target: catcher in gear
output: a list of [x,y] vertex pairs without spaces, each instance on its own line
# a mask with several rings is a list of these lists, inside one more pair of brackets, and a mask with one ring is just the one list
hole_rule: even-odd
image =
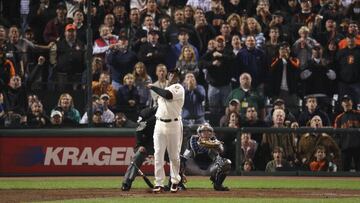
[[153,139],[153,135],[156,119],[155,114],[158,107],[152,107],[150,108],[146,108],[141,111],[138,120],[138,126],[136,130],[136,139],[135,154],[132,161],[132,164],[130,164],[124,176],[121,189],[124,191],[130,191],[132,183],[137,175],[140,168],[148,155],[154,155]]
[[228,191],[229,188],[223,186],[223,182],[231,169],[231,160],[221,157],[221,153],[223,152],[223,143],[216,139],[213,128],[207,123],[206,123],[199,126],[197,130],[197,135],[192,135],[188,142],[187,148],[186,149],[181,157],[181,168],[180,172],[195,175],[203,175],[205,176],[210,175],[210,180],[212,181],[214,189],[218,191]]

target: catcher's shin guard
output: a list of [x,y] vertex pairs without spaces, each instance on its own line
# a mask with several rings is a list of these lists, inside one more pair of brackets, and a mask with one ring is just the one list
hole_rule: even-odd
[[[137,175],[138,175],[138,169],[136,168],[140,168],[145,159],[146,154],[141,152],[137,151],[134,156],[133,159],[133,163],[129,165],[129,166],[124,176],[124,178],[121,189],[124,191],[126,191],[130,190],[132,183]],[[135,165],[137,166],[134,166]]]
[[211,167],[210,169],[211,175],[210,179],[213,183],[214,187],[215,190],[222,191],[227,191],[230,189],[222,185],[228,173],[230,172],[231,168],[231,161],[228,159],[217,156],[215,162]]

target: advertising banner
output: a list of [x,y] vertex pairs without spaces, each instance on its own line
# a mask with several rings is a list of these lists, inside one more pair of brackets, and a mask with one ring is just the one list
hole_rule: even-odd
[[[21,136],[2,136],[0,139],[0,176],[21,175],[89,175],[93,174],[106,175],[113,175],[124,174],[134,154],[133,147],[136,139],[132,136],[89,136]],[[141,169],[145,174],[153,174],[153,157],[149,155],[146,159]]]

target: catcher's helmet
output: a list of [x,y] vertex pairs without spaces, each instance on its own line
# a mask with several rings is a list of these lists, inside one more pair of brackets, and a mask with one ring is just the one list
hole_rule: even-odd
[[200,134],[202,131],[207,130],[213,132],[214,132],[214,130],[210,124],[208,123],[203,123],[205,124],[201,124],[197,129],[197,133]]

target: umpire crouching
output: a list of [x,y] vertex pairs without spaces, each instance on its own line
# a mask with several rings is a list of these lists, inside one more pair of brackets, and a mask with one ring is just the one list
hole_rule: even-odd
[[131,163],[128,168],[125,174],[121,189],[124,191],[130,191],[132,183],[138,174],[138,168],[140,168],[148,155],[154,155],[153,139],[153,135],[156,119],[155,114],[158,107],[152,107],[150,108],[146,108],[141,111],[139,117],[138,122],[138,126],[136,130],[136,143],[135,150],[136,152]]

